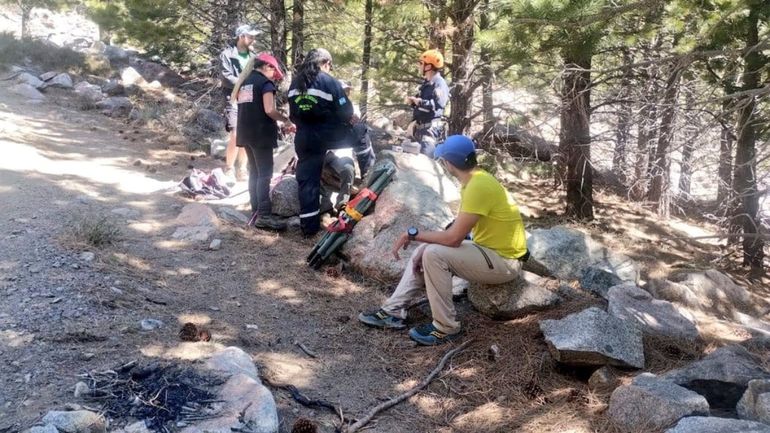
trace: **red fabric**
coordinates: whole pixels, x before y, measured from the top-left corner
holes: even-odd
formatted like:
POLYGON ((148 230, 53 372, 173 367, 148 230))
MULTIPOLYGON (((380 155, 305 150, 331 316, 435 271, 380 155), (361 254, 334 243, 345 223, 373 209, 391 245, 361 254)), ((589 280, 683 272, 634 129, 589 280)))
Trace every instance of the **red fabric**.
POLYGON ((274 79, 276 81, 280 81, 284 76, 280 66, 276 58, 270 54, 266 53, 261 53, 257 55, 257 59, 261 60, 275 68, 275 72, 274 79))

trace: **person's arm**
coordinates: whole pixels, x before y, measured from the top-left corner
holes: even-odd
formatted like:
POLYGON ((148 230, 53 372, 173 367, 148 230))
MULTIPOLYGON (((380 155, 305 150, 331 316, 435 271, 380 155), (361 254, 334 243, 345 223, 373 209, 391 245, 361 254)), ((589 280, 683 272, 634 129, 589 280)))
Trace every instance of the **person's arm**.
POLYGON ((275 98, 273 92, 265 92, 262 96, 264 109, 267 116, 274 120, 284 122, 289 122, 289 118, 275 108, 275 98))
POLYGON ((335 100, 334 102, 336 106, 339 119, 344 123, 349 123, 353 117, 354 111, 352 103, 347 96, 338 80, 334 79, 333 82, 334 88, 333 95, 335 100))
POLYGON ((237 82, 238 78, 234 73, 233 67, 227 54, 227 49, 221 53, 220 57, 221 71, 222 76, 227 80, 234 86, 237 82))
MULTIPOLYGON (((415 241, 431 244, 437 244, 452 247, 459 247, 468 234, 478 221, 481 215, 465 212, 460 212, 452 225, 447 230, 441 231, 419 232, 415 238, 415 241)), ((395 258, 399 259, 399 250, 406 249, 411 241, 405 232, 395 241, 392 251, 395 258)))

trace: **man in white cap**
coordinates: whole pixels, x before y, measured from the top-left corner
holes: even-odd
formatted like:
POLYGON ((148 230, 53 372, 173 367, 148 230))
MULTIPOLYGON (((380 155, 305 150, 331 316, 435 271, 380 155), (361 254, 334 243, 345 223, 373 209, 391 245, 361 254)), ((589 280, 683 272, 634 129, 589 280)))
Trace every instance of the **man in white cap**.
POLYGON ((247 172, 247 158, 243 148, 237 149, 236 144, 237 104, 231 102, 231 94, 240 73, 253 55, 249 49, 259 32, 248 25, 241 25, 235 31, 233 44, 222 51, 219 58, 221 67, 221 79, 223 94, 226 100, 225 116, 226 122, 225 126, 230 135, 225 155, 226 171, 227 176, 237 175, 238 180, 245 180, 247 172), (239 162, 238 171, 235 170, 235 162, 239 162))

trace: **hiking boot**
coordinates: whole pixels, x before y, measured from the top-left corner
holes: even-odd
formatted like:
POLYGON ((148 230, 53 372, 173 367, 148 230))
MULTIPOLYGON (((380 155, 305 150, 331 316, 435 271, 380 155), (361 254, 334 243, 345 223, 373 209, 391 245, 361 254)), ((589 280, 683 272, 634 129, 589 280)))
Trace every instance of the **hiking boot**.
POLYGON ((386 313, 384 310, 380 309, 372 312, 360 313, 358 317, 359 321, 368 326, 386 329, 390 329, 401 330, 406 328, 405 320, 386 313))
POLYGON ((409 337, 420 345, 429 346, 440 345, 458 338, 461 334, 461 331, 454 334, 446 334, 436 329, 432 323, 428 323, 410 329, 409 333, 409 337))
POLYGON ((287 224, 285 220, 280 219, 274 215, 266 215, 262 216, 259 216, 255 219, 253 224, 255 228, 278 231, 282 231, 287 229, 287 224))

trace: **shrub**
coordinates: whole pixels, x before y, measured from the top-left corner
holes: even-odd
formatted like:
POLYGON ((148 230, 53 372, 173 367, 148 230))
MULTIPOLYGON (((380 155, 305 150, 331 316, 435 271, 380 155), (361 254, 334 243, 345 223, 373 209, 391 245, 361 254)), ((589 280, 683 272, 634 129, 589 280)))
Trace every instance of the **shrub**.
POLYGON ((114 244, 121 236, 121 231, 119 226, 113 221, 104 216, 84 215, 71 221, 69 225, 69 235, 74 242, 80 244, 85 244, 98 247, 114 244))
POLYGON ((0 37, 0 66, 5 67, 15 64, 29 63, 38 66, 44 70, 50 70, 67 71, 80 74, 84 66, 84 55, 70 49, 56 46, 41 40, 17 40, 11 32, 1 32, 0 37))

